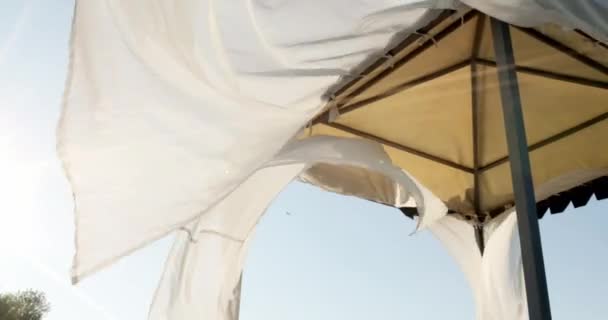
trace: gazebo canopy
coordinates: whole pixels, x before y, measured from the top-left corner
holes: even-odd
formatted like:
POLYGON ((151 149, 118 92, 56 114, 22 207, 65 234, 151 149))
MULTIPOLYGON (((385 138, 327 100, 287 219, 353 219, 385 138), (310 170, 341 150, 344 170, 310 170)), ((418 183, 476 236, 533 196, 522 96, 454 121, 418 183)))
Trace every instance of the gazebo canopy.
MULTIPOLYGON (((382 143, 394 163, 406 169, 446 203, 450 209, 481 221, 502 212, 514 202, 495 56, 489 18, 473 9, 463 15, 448 10, 426 26, 403 40, 377 60, 367 61, 358 68, 355 76, 347 77, 327 94, 331 97, 325 112, 316 118, 305 135, 357 136, 382 143)), ((523 28, 510 26, 530 154, 534 184, 547 186, 537 195, 540 216, 550 207, 554 213, 563 211, 572 199, 576 206, 584 205, 595 192, 598 198, 606 198, 608 155, 608 97, 608 47, 579 30, 566 30, 556 26, 545 26, 541 28, 523 28)))

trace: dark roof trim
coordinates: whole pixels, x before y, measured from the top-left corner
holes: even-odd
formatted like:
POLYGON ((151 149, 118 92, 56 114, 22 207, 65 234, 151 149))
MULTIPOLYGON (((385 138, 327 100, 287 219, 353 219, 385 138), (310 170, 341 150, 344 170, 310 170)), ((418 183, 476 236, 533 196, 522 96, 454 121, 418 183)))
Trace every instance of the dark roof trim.
POLYGON ((543 217, 548 210, 553 214, 562 213, 571 203, 575 209, 586 205, 594 194, 597 200, 602 200, 608 198, 608 176, 601 177, 550 197, 537 203, 537 210, 539 218, 543 217))
MULTIPOLYGON (((593 195, 599 200, 608 199, 608 176, 603 176, 587 182, 568 190, 561 192, 541 201, 537 202, 537 213, 540 220, 548 211, 552 214, 556 214, 564 212, 571 203, 575 209, 587 205, 593 195)), ((398 209, 408 217, 413 219, 413 217, 418 215, 416 207, 403 207, 398 209)), ((504 212, 504 208, 490 213, 493 218, 504 212)), ((450 210, 447 214, 452 214, 456 212, 450 210)))

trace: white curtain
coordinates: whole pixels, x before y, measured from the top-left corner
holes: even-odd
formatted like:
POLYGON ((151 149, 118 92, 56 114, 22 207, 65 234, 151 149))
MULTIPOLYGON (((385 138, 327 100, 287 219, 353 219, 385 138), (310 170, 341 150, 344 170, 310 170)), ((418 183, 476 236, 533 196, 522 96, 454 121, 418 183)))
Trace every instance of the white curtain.
POLYGON ((379 188, 374 179, 361 179, 353 183, 349 176, 333 176, 332 187, 343 186, 349 190, 373 190, 374 194, 385 189, 388 195, 394 195, 394 200, 403 204, 413 201, 418 207, 421 225, 431 225, 446 214, 447 209, 443 203, 404 172, 391 164, 390 160, 380 145, 367 142, 363 140, 327 137, 315 137, 290 144, 270 163, 254 173, 232 193, 196 221, 185 227, 179 235, 167 261, 164 273, 150 312, 150 320, 193 319, 236 320, 236 308, 239 302, 238 289, 245 256, 255 226, 270 203, 286 185, 300 174, 322 176, 324 172, 305 173, 308 168, 320 163, 332 165, 331 169, 343 166, 350 168, 344 173, 350 173, 355 167, 373 177, 384 176, 389 183, 379 188))
POLYGON ((476 319, 481 320, 528 320, 528 314, 523 277, 517 220, 515 211, 510 210, 495 218, 484 226, 485 248, 483 258, 476 244, 474 227, 469 221, 465 221, 455 216, 446 216, 433 225, 429 229, 441 242, 460 267, 468 281, 473 294, 476 305, 476 319))
POLYGON ((76 211, 76 252, 72 274, 75 282, 156 239, 195 220, 224 198, 257 169, 272 158, 324 105, 323 93, 350 69, 371 55, 379 55, 397 30, 415 29, 429 17, 424 5, 433 6, 435 1, 414 1, 415 8, 408 10, 403 1, 382 0, 353 1, 343 0, 280 1, 154 0, 77 1, 72 32, 70 77, 66 87, 65 104, 58 131, 58 152, 73 188, 76 211))

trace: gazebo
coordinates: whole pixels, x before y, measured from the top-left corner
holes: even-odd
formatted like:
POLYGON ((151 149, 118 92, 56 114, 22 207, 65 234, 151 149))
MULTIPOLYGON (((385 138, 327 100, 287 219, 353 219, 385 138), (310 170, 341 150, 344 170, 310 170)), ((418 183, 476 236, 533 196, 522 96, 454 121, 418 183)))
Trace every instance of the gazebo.
POLYGON ((436 234, 461 265, 473 285, 478 304, 484 304, 484 281, 477 272, 486 272, 489 279, 504 271, 503 283, 516 283, 522 268, 526 289, 517 287, 504 311, 486 304, 477 317, 516 317, 547 320, 551 319, 538 222, 545 212, 560 213, 570 204, 583 207, 593 195, 600 200, 608 197, 608 46, 608 30, 601 17, 606 8, 595 4, 574 4, 565 0, 542 6, 532 0, 495 3, 475 0, 459 1, 414 1, 403 4, 338 0, 319 2, 230 2, 204 0, 166 3, 103 1, 78 2, 74 16, 69 77, 58 135, 58 151, 75 194, 76 250, 71 277, 75 283, 166 234, 179 232, 150 312, 150 319, 238 319, 242 265, 257 222, 277 194, 294 178, 331 191, 356 196, 400 209, 407 216, 418 220, 418 230, 427 228, 436 234))

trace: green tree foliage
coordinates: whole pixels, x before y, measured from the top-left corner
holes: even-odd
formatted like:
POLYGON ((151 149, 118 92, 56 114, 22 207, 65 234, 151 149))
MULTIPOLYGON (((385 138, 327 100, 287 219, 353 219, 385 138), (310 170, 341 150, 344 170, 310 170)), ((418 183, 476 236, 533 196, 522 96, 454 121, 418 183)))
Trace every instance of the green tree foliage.
POLYGON ((31 290, 27 290, 14 293, 0 293, 0 320, 39 320, 50 310, 50 306, 45 296, 42 292, 31 290))

